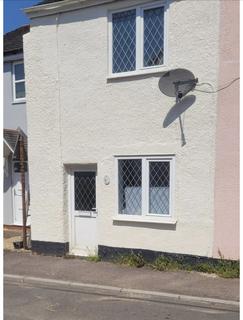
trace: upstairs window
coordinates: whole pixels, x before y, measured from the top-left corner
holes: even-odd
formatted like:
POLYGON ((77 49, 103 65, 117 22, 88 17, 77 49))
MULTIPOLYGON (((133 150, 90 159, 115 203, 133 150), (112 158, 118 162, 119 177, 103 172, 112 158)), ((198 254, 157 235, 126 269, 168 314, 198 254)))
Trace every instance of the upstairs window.
POLYGON ((149 67, 159 65, 163 65, 164 61, 164 7, 155 8, 149 9, 143 11, 143 39, 144 43, 143 48, 143 61, 144 67, 149 67))
POLYGON ((136 10, 130 10, 113 14, 112 18, 113 30, 113 73, 131 71, 136 69, 136 10))
POLYGON ((25 77, 24 68, 24 64, 21 60, 21 62, 17 62, 13 63, 13 98, 14 102, 20 102, 24 100, 25 100, 25 77))
POLYGON ((165 64, 165 17, 166 9, 165 4, 160 2, 161 3, 152 4, 111 13, 110 18, 110 70, 111 74, 115 74, 136 71, 144 69, 159 67, 165 64))

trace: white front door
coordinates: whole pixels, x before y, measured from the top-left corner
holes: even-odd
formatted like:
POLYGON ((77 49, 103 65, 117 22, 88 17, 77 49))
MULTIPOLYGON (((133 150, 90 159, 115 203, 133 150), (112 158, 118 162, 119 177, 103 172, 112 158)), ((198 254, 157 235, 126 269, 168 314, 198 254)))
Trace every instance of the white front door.
POLYGON ((71 213, 71 253, 77 255, 84 256, 95 255, 97 252, 97 221, 96 198, 96 171, 86 170, 88 171, 73 171, 70 178, 71 188, 71 207, 70 205, 71 213))

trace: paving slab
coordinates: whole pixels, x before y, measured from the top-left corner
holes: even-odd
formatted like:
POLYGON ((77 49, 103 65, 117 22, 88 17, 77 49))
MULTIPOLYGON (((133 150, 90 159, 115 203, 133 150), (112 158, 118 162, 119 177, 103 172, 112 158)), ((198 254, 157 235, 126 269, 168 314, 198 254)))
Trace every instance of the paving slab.
POLYGON ((153 270, 145 267, 138 268, 115 264, 108 262, 91 262, 83 259, 75 258, 76 259, 37 255, 27 252, 4 252, 4 274, 12 274, 69 281, 86 283, 90 284, 105 285, 124 288, 153 291, 212 298, 235 301, 239 301, 239 279, 224 279, 214 275, 204 274, 196 272, 188 272, 184 271, 174 272, 164 272, 153 270))

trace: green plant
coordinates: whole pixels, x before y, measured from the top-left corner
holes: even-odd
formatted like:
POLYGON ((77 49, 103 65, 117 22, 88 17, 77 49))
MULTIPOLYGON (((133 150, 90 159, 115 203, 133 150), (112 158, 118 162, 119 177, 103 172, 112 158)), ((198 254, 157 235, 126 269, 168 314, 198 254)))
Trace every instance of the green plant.
POLYGON ((155 260, 151 265, 151 267, 157 270, 162 271, 170 271, 168 270, 174 271, 180 269, 182 267, 180 263, 168 257, 160 256, 155 259, 155 260))
POLYGON ((116 263, 123 264, 131 266, 134 266, 138 268, 143 267, 146 263, 142 255, 138 253, 139 254, 135 254, 133 251, 131 254, 121 255, 119 255, 117 259, 115 261, 116 263))
POLYGON ((223 260, 220 260, 215 269, 216 269, 216 273, 220 276, 226 278, 239 278, 240 272, 240 266, 239 261, 232 261, 221 259, 223 260))
MULTIPOLYGON (((181 270, 190 271, 194 271, 206 273, 212 273, 216 274, 221 277, 228 278, 239 278, 239 261, 235 261, 225 260, 221 254, 221 259, 211 262, 204 262, 192 263, 188 262, 186 263, 181 259, 175 259, 161 255, 156 258, 153 262, 149 263, 145 260, 141 253, 137 253, 132 252, 129 254, 119 255, 114 257, 113 260, 114 263, 140 268, 144 266, 147 266, 159 271, 174 271, 181 270)), ((88 261, 97 262, 101 261, 101 257, 97 254, 91 254, 86 258, 88 261)))
POLYGON ((192 266, 191 270, 205 273, 215 273, 215 267, 210 263, 199 263, 192 266))
POLYGON ((101 261, 101 257, 97 254, 93 255, 89 255, 86 259, 89 261, 93 262, 97 262, 101 261))

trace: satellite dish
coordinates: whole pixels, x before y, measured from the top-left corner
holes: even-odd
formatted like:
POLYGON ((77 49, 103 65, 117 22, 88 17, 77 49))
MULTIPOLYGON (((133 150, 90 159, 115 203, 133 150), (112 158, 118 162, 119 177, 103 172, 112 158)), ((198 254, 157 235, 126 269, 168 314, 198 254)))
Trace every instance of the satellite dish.
POLYGON ((198 79, 194 77, 193 73, 186 69, 175 69, 167 72, 163 74, 159 81, 159 87, 162 93, 170 97, 177 97, 175 98, 180 99, 183 97, 189 92, 195 88, 196 84, 198 81, 198 79))

